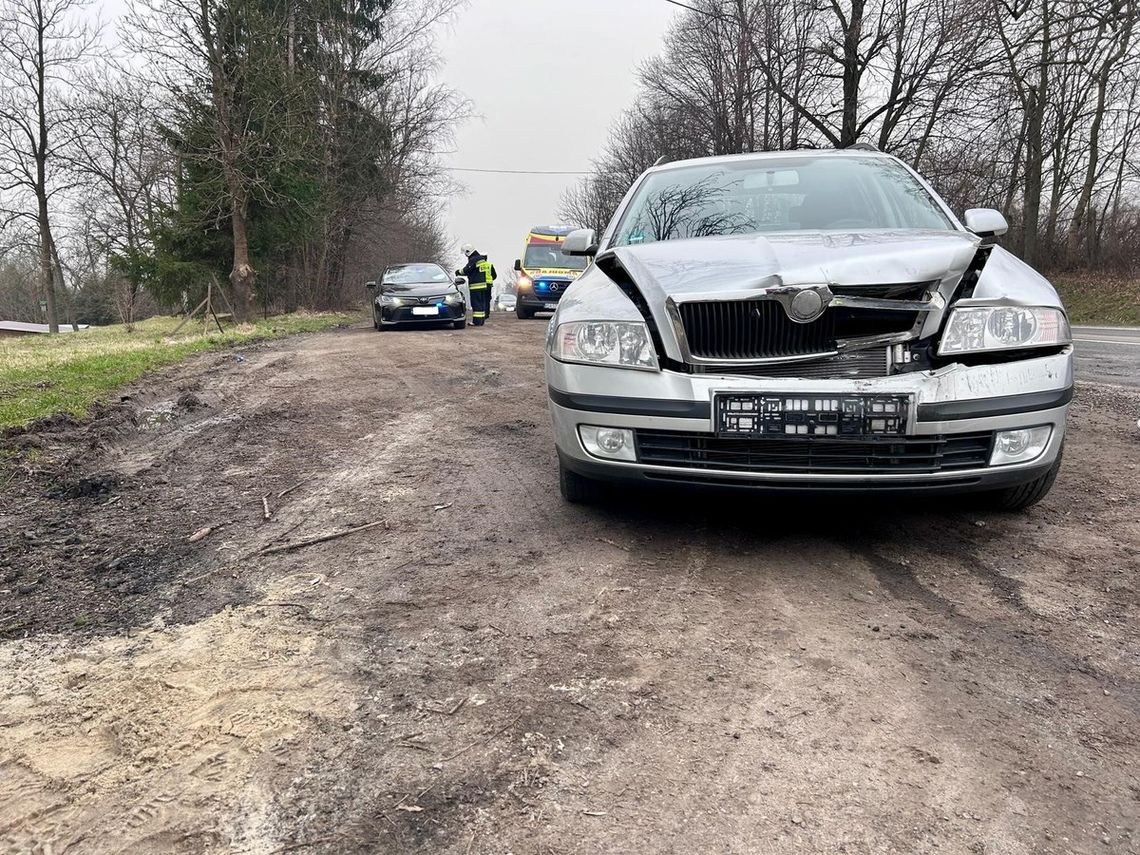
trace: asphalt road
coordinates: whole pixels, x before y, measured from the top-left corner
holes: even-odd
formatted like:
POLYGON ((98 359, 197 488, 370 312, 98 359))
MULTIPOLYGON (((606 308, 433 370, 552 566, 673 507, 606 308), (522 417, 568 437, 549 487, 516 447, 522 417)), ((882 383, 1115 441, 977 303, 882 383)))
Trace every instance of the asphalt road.
POLYGON ((1078 379, 1101 383, 1106 383, 1140 389, 1140 328, 1078 326, 1073 328, 1076 350, 1078 379))

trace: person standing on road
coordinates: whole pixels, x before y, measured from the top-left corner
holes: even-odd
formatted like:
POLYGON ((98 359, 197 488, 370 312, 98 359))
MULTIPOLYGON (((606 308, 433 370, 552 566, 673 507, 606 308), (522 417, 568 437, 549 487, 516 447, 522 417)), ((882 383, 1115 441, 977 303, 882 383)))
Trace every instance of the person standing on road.
POLYGON ((466 244, 461 248, 467 259, 466 267, 458 274, 467 278, 472 308, 473 325, 482 326, 489 317, 492 286, 497 274, 493 265, 486 256, 479 253, 472 244, 466 244))

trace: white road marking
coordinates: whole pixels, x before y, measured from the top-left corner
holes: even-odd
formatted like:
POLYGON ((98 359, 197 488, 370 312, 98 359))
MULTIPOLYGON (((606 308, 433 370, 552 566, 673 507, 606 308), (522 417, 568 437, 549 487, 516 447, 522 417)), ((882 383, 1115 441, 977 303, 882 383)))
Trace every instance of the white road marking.
POLYGON ((1135 341, 1120 339, 1096 339, 1074 338, 1074 342, 1113 344, 1135 346, 1140 346, 1140 341, 1135 341))

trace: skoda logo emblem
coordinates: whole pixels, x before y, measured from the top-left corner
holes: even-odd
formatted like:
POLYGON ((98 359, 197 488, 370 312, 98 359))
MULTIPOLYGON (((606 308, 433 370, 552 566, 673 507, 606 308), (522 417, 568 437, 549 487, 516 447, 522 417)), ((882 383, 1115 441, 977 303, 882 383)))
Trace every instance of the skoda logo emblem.
POLYGON ((815 290, 804 290, 796 293, 788 305, 788 313, 795 321, 806 322, 815 320, 822 314, 826 306, 825 302, 821 294, 815 290))

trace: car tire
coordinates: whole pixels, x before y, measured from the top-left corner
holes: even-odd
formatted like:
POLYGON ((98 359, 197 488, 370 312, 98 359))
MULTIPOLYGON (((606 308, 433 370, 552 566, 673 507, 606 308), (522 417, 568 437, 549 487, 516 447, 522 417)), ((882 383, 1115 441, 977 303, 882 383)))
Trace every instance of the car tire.
POLYGON ((466 318, 453 322, 452 326, 454 330, 461 330, 466 328, 467 324, 466 318))
POLYGON ((1055 482, 1061 467, 1062 455, 1059 451, 1056 461, 1047 472, 1036 479, 1027 483, 988 494, 991 506, 998 510, 1010 512, 1016 512, 1024 510, 1038 503, 1049 493, 1055 482))
POLYGON ((559 468, 559 482, 560 492, 564 500, 572 504, 587 504, 597 500, 600 494, 600 486, 597 481, 580 475, 568 469, 560 461, 559 468))
POLYGON ((517 306, 515 312, 518 319, 526 320, 534 318, 534 311, 526 309, 520 306, 517 306))

